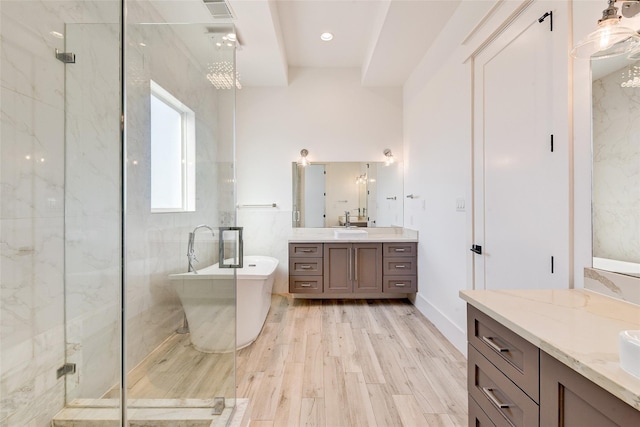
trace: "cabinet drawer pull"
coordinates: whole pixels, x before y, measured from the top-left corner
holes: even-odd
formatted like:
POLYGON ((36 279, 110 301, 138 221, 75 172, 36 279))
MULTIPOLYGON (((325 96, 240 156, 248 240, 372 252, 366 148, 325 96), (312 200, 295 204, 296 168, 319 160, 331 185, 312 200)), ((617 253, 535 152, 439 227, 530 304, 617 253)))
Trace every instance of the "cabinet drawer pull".
POLYGON ((500 401, 495 394, 492 388, 482 387, 482 390, 489 400, 495 405, 499 408, 504 409, 502 408, 507 408, 511 406, 510 404, 507 404, 500 401))
POLYGON ((406 250, 403 248, 395 248, 394 251, 397 252, 403 252, 406 250))
POLYGON ((300 252, 306 253, 310 253, 314 250, 310 249, 301 249, 300 252))
POLYGON ((312 268, 311 265, 302 265, 298 267, 301 269, 310 269, 312 268))
POLYGON ((357 281, 358 279, 358 248, 355 248, 355 253, 354 257, 355 263, 354 270, 355 268, 354 275, 354 280, 357 281))
POLYGON ((407 267, 404 265, 397 265, 394 267, 398 269, 405 268, 407 267))
POLYGON ((311 284, 309 283, 300 283, 300 287, 311 287, 311 284))
POLYGON ((500 353, 501 352, 508 352, 510 349, 506 347, 501 347, 496 344, 493 340, 493 337, 489 337, 483 336, 481 338, 482 340, 496 351, 500 353))
POLYGON ((403 287, 407 285, 404 283, 395 283, 394 285, 397 287, 403 287))

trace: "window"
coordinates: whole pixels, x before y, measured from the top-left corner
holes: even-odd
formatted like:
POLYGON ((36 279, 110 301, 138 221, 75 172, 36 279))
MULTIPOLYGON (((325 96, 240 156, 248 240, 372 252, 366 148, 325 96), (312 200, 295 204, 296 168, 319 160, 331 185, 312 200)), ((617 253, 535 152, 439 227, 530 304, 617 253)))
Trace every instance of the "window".
POLYGON ((195 116, 194 112, 155 82, 151 81, 150 110, 151 156, 151 212, 179 212, 195 210, 195 116))

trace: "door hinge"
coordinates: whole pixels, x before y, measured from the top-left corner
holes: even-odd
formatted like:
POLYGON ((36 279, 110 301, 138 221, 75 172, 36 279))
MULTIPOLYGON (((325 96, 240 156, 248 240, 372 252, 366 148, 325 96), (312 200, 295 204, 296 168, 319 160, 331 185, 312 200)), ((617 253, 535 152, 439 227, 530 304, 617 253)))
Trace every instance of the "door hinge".
POLYGON ((550 11, 548 12, 547 12, 538 19, 538 22, 541 23, 545 21, 548 16, 550 20, 550 31, 553 31, 553 13, 554 12, 550 11))
POLYGON ((551 273, 554 274, 554 256, 551 256, 551 273))
POLYGON ((64 365, 57 369, 56 373, 57 375, 57 379, 58 379, 68 374, 72 374, 76 373, 76 364, 74 363, 65 363, 64 365))
POLYGON ((76 63, 76 58, 74 53, 70 52, 62 52, 57 49, 55 49, 55 57, 60 61, 66 64, 72 63, 76 63))
POLYGON ((553 152, 554 152, 554 136, 552 133, 550 136, 550 151, 553 152))

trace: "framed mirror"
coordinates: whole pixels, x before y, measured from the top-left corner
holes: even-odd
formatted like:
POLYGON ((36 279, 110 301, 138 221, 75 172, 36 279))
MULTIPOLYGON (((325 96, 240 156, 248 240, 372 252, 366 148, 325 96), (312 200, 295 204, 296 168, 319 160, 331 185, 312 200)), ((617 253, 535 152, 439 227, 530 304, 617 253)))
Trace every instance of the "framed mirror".
POLYGON ((593 180, 592 187, 593 261, 594 268, 640 277, 640 61, 632 61, 621 55, 620 57, 592 61, 592 130, 593 134, 592 161, 593 180))
POLYGON ((293 161, 292 165, 293 211, 292 226, 309 228, 318 227, 340 227, 346 224, 345 212, 349 211, 349 222, 351 226, 366 227, 403 227, 403 195, 402 164, 398 162, 388 165, 384 162, 321 162, 303 166, 293 161))

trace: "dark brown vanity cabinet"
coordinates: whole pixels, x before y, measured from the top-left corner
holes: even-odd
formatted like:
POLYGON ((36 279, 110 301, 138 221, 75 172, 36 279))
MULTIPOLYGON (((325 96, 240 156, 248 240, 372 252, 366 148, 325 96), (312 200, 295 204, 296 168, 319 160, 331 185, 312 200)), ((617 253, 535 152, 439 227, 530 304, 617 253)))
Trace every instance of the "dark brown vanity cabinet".
POLYGON ((417 243, 383 243, 383 292, 388 293, 413 293, 417 292, 417 243))
POLYGON ((640 427, 640 412, 611 394, 546 353, 541 352, 540 363, 541 376, 540 381, 540 390, 541 426, 560 427, 640 427))
POLYGON ((322 243, 297 243, 289 245, 289 287, 291 293, 323 293, 323 247, 322 243))
POLYGON ((355 298, 359 294, 376 294, 381 293, 396 294, 400 297, 405 297, 407 293, 417 293, 417 242, 394 242, 382 243, 378 242, 310 243, 289 243, 289 292, 294 293, 338 295, 343 298, 348 298, 351 293, 355 298))
POLYGON ((492 318, 468 304, 467 309, 468 358, 469 426, 564 427, 640 427, 640 412, 557 360, 492 318))
MULTIPOLYGON (((480 408, 490 421, 497 426, 539 427, 539 349, 510 330, 472 306, 468 306, 467 315, 468 337, 468 382, 469 402, 480 408)), ((472 422, 472 417, 478 417, 469 412, 469 425, 476 426, 472 422)))
POLYGON ((324 243, 324 293, 353 293, 382 292, 382 243, 324 243))

